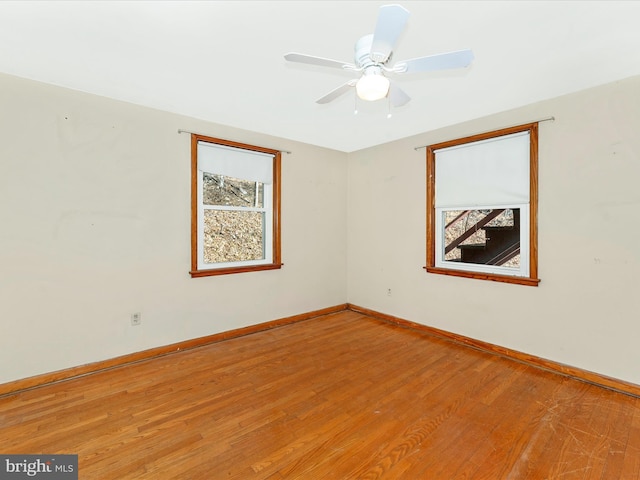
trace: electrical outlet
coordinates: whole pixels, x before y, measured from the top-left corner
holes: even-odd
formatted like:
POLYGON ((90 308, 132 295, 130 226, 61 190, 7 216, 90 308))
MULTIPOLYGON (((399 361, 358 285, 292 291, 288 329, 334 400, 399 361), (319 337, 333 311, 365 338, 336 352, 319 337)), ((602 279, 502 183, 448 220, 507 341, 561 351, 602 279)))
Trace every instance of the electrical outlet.
POLYGON ((387 296, 392 296, 392 292, 391 288, 388 288, 387 292, 387 296))
POLYGON ((140 312, 136 312, 131 315, 131 325, 133 326, 137 326, 141 325, 142 320, 141 319, 141 314, 140 312))

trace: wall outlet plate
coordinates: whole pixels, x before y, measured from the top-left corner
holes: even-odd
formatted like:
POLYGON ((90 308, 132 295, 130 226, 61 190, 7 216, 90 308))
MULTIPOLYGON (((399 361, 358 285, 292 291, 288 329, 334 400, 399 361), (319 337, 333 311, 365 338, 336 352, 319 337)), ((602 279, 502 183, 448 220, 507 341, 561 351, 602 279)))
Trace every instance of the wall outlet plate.
POLYGON ((131 315, 131 324, 132 326, 136 326, 141 325, 141 314, 140 312, 136 312, 131 315))

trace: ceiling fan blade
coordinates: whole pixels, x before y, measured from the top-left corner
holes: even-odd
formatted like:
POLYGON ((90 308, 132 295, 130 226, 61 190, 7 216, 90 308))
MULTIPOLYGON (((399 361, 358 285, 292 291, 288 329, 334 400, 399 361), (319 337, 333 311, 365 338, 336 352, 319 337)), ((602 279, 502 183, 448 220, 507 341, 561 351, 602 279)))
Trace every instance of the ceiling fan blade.
POLYGON ((399 5, 386 5, 380 7, 378 18, 373 37, 370 56, 373 61, 379 63, 383 63, 387 61, 400 35, 404 29, 410 14, 408 10, 399 5))
POLYGON ((469 49, 411 59, 394 65, 393 70, 396 73, 413 73, 440 70, 452 69, 466 67, 473 61, 474 57, 473 52, 469 49))
POLYGON ((410 101, 411 99, 401 88, 396 86, 394 83, 391 83, 388 95, 391 106, 395 107, 399 107, 404 105, 410 101))
POLYGON ((316 101, 316 103, 321 104, 325 104, 330 102, 347 92, 348 92, 350 88, 354 87, 358 81, 355 79, 353 79, 338 87, 316 101))
POLYGON ((287 54, 284 56, 285 60, 292 62, 309 64, 327 67, 344 69, 351 70, 356 70, 355 65, 336 60, 319 57, 303 54, 293 52, 287 54))

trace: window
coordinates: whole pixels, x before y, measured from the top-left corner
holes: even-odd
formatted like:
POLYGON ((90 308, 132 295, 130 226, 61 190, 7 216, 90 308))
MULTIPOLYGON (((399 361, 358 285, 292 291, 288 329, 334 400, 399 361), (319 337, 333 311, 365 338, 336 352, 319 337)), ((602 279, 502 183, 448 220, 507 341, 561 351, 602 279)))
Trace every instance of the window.
POLYGON ((193 134, 191 138, 192 155, 191 196, 192 223, 191 234, 191 276, 196 277, 244 272, 258 270, 276 269, 281 267, 280 248, 280 152, 274 150, 193 134))
POLYGON ((538 285, 537 272, 537 174, 538 170, 537 149, 537 123, 535 123, 450 141, 427 147, 427 272, 531 285, 538 285))

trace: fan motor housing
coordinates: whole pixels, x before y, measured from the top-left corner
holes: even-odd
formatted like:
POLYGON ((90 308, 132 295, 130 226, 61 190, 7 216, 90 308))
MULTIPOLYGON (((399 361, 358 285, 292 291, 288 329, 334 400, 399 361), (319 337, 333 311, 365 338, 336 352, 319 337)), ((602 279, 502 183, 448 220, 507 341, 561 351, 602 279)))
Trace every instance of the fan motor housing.
MULTIPOLYGON (((356 42, 354 49, 355 53, 354 58, 355 64, 360 68, 365 68, 369 66, 379 64, 371 59, 371 49, 373 41, 374 35, 370 34, 362 37, 356 42)), ((390 55, 388 60, 390 59, 390 55)))

